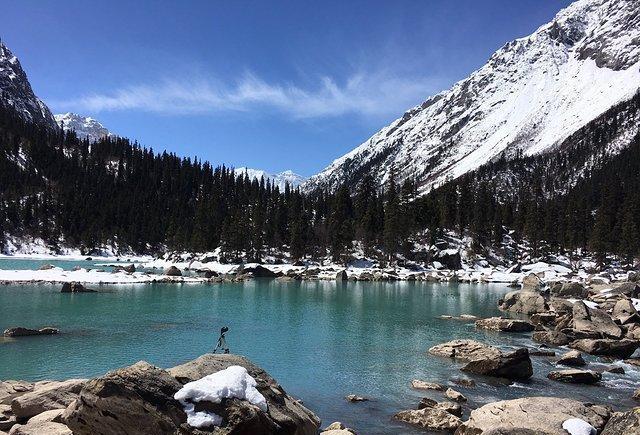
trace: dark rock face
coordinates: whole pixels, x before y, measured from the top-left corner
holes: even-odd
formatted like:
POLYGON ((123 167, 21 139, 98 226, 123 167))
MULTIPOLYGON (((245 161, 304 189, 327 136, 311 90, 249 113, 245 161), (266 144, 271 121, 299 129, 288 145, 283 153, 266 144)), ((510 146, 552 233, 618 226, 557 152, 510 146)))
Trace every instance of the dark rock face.
POLYGON ((182 272, 178 268, 174 266, 171 266, 165 270, 164 274, 167 276, 178 276, 176 277, 182 276, 182 272))
POLYGON ((534 326, 530 323, 523 320, 501 318, 499 317, 491 317, 493 318, 482 319, 475 322, 475 327, 482 329, 492 330, 506 332, 529 332, 534 330, 534 326))
POLYGON ((551 290, 551 295, 562 298, 575 298, 582 299, 588 297, 588 291, 582 284, 578 283, 571 282, 567 282, 558 286, 554 286, 551 290))
POLYGON ((461 255, 459 251, 447 250, 442 250, 444 251, 439 251, 434 255, 433 260, 441 263, 446 269, 453 270, 457 270, 461 268, 461 255))
POLYGON ((582 339, 571 342, 570 347, 594 355, 611 356, 621 358, 629 358, 640 345, 640 342, 634 340, 624 339, 620 340, 606 339, 582 339))
POLYGON ((87 288, 83 285, 79 283, 72 283, 66 282, 68 283, 64 283, 61 289, 61 293, 93 293, 97 291, 95 290, 89 289, 87 288))
POLYGON ((6 337, 23 337, 27 336, 50 335, 54 335, 59 333, 59 329, 51 327, 46 327, 39 329, 32 329, 21 327, 13 327, 5 330, 3 335, 6 337))
POLYGON ((502 354, 497 358, 476 359, 468 362, 461 370, 477 374, 505 378, 511 380, 525 380, 529 378, 533 375, 532 363, 527 349, 522 348, 507 354, 502 354))
POLYGON ((244 274, 249 274, 255 278, 276 278, 278 275, 262 265, 257 265, 253 267, 244 267, 244 274))
POLYGON ((616 413, 610 418, 601 434, 602 435, 640 435, 640 408, 635 408, 623 413, 616 413))
POLYGON ((600 373, 595 372, 586 370, 569 369, 571 370, 565 370, 553 371, 549 373, 547 377, 552 380, 562 382, 568 383, 587 384, 592 384, 600 381, 602 377, 600 373))
POLYGON ((336 281, 347 281, 348 279, 347 271, 343 270, 339 272, 337 272, 336 277, 336 281))

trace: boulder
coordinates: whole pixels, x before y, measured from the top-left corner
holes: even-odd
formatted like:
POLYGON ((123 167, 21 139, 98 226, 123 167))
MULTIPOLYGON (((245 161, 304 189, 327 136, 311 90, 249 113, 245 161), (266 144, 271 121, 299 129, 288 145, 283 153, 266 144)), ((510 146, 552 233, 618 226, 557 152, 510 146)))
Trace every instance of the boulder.
POLYGON ((533 314, 547 312, 549 308, 543 296, 539 293, 530 291, 521 290, 507 293, 504 298, 499 301, 499 309, 503 311, 531 315, 533 314))
POLYGON ((635 408, 625 412, 614 413, 607 423, 604 429, 601 433, 601 435, 640 435, 640 408, 635 408))
POLYGON ((530 291, 539 291, 543 285, 541 279, 535 274, 531 273, 523 278, 522 283, 522 289, 530 291))
POLYGON ((477 328, 505 332, 529 332, 534 330, 534 326, 530 323, 524 320, 510 319, 498 317, 493 317, 485 319, 478 320, 474 323, 477 328))
POLYGON ((570 369, 566 370, 562 370, 554 371, 550 372, 547 376, 551 380, 568 383, 587 384, 591 384, 596 383, 600 381, 602 377, 600 373, 588 370, 570 369))
POLYGON ((639 346, 640 342, 634 340, 624 339, 620 340, 606 339, 579 339, 570 343, 570 347, 587 353, 593 355, 608 356, 620 358, 629 358, 639 346))
POLYGON ((230 354, 206 354, 194 360, 166 370, 180 382, 184 383, 196 380, 234 365, 245 367, 250 375, 257 381, 257 390, 267 399, 268 411, 264 417, 269 426, 281 427, 281 434, 293 434, 297 435, 316 434, 320 424, 319 418, 312 412, 303 406, 301 402, 288 395, 280 385, 265 371, 244 357, 230 354))
POLYGON ((369 400, 369 399, 362 396, 359 396, 354 394, 350 394, 344 397, 349 402, 364 402, 369 400))
POLYGON ((501 356, 501 351, 497 348, 474 340, 466 339, 457 339, 459 340, 454 340, 434 346, 429 349, 429 353, 433 355, 450 358, 454 358, 463 362, 467 362, 476 359, 480 359, 495 358, 501 356))
POLYGON ((633 282, 628 282, 620 284, 619 286, 613 288, 612 293, 623 295, 629 298, 638 298, 640 295, 640 284, 633 282))
POLYGON ((61 293, 93 293, 97 291, 95 290, 89 289, 85 287, 85 286, 79 283, 75 283, 65 282, 67 283, 63 283, 63 285, 61 289, 61 293))
POLYGON ((173 276, 177 277, 182 276, 182 272, 175 266, 171 266, 164 270, 164 275, 169 276, 173 276))
POLYGON ((12 398, 25 393, 33 390, 35 384, 33 383, 22 381, 6 380, 8 381, 0 381, 0 403, 9 403, 12 398))
POLYGON ((334 422, 321 431, 319 435, 352 435, 356 433, 353 430, 344 426, 341 422, 334 422))
POLYGON ((5 329, 3 335, 6 337, 23 337, 27 336, 50 335, 54 335, 59 333, 59 329, 51 327, 46 327, 39 329, 33 329, 21 327, 11 327, 13 328, 5 329))
POLYGON ((549 397, 526 397, 518 399, 501 401, 487 404, 471 412, 469 419, 458 428, 456 435, 548 435, 568 435, 562 426, 565 421, 572 418, 579 418, 590 424, 598 430, 602 430, 611 413, 609 407, 583 403, 572 399, 549 397))
POLYGON ((551 326, 555 324, 556 318, 556 313, 552 312, 548 312, 544 313, 537 313, 530 316, 530 322, 535 326, 551 326))
POLYGON ((394 415, 394 419, 431 431, 444 431, 453 432, 462 424, 462 420, 458 417, 446 411, 435 408, 426 407, 418 410, 410 410, 402 411, 394 415))
POLYGON ((446 388, 442 385, 437 383, 422 381, 423 380, 412 380, 411 384, 412 388, 416 389, 425 390, 444 391, 445 389, 446 388))
POLYGON ((255 278, 276 278, 278 275, 272 271, 265 267, 261 265, 255 265, 257 266, 244 267, 244 274, 249 274, 255 278))
POLYGON ((11 407, 13 412, 19 420, 23 419, 27 419, 47 411, 57 409, 64 409, 75 400, 86 382, 84 379, 72 379, 64 381, 50 381, 40 382, 35 384, 33 390, 17 397, 11 401, 11 407))
POLYGON ((561 346, 569 344, 571 342, 571 338, 567 335, 561 332, 555 331, 537 331, 532 334, 532 339, 537 342, 555 346, 561 346))
POLYGON ((551 294, 556 297, 563 298, 575 298, 582 299, 586 298, 589 294, 588 290, 580 283, 572 282, 566 282, 559 285, 554 286, 551 290, 551 294))
POLYGON ((8 435, 74 435, 70 429, 65 424, 50 421, 33 423, 30 421, 23 425, 18 424, 12 427, 8 435))
POLYGON ((336 277, 336 281, 346 281, 348 280, 348 276, 346 271, 344 270, 337 272, 336 277))
POLYGON ((54 266, 50 264, 44 264, 40 266, 38 270, 50 270, 54 268, 54 266))
POLYGON ((447 398, 455 402, 466 402, 467 398, 461 393, 451 388, 448 388, 444 393, 447 398))
POLYGON ((570 366, 582 366, 587 365, 583 358, 580 352, 576 350, 572 350, 567 352, 560 357, 556 363, 561 365, 570 366))
POLYGON ((433 260, 438 262, 442 264, 446 269, 451 270, 457 270, 461 268, 461 255, 459 250, 455 249, 447 249, 436 252, 433 257, 433 260))
POLYGON ((640 317, 631 300, 626 298, 617 301, 613 308, 612 313, 612 317, 623 325, 631 323, 636 323, 640 321, 640 317))
POLYGON ((573 306, 573 329, 577 335, 581 335, 589 337, 595 336, 594 338, 599 337, 603 338, 607 337, 619 339, 623 336, 623 331, 606 312, 598 309, 590 308, 581 301, 576 301, 573 306))
POLYGON ((530 378, 533 374, 532 364, 527 348, 522 348, 507 354, 502 353, 497 356, 489 356, 485 358, 477 358, 468 362, 461 370, 477 374, 496 377, 505 378, 511 380, 525 380, 530 378))

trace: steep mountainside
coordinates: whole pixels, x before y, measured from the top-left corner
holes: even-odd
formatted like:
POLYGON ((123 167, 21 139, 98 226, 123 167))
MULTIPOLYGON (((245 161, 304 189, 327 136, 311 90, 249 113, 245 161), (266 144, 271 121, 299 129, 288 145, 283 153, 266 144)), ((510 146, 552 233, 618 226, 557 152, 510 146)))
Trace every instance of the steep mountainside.
POLYGON ((446 91, 432 97, 377 133, 364 143, 309 180, 305 186, 309 190, 322 186, 333 188, 342 183, 355 184, 366 174, 372 174, 381 182, 386 181, 393 167, 399 180, 414 176, 419 184, 419 191, 424 192, 450 178, 456 178, 500 156, 534 155, 551 150, 570 135, 617 103, 631 98, 640 87, 640 3, 636 0, 578 0, 562 11, 551 21, 529 36, 509 42, 496 52, 484 66, 446 91))
POLYGON ((242 174, 246 173, 250 179, 255 179, 259 180, 264 177, 265 181, 269 180, 282 191, 284 190, 286 184, 288 183, 291 188, 296 188, 305 182, 306 178, 289 170, 274 174, 270 174, 263 170, 249 168, 243 167, 235 169, 236 174, 242 174))
POLYGON ((18 113, 27 121, 37 123, 54 129, 58 128, 56 122, 48 107, 41 100, 37 98, 33 91, 25 73, 21 66, 20 62, 4 44, 0 41, 0 99, 15 108, 18 113))
POLYGON ((80 139, 88 138, 90 142, 95 142, 105 137, 112 136, 114 135, 98 121, 90 117, 86 117, 73 113, 67 113, 63 114, 56 114, 55 119, 58 125, 66 131, 74 130, 80 139))

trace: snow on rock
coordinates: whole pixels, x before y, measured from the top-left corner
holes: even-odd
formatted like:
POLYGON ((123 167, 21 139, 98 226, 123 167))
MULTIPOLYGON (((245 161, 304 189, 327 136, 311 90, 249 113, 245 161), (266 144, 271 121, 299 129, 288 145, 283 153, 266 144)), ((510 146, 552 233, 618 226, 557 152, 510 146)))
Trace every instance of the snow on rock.
POLYGON ((562 428, 566 430, 570 435, 596 435, 597 431, 592 425, 581 419, 577 418, 573 418, 563 421, 562 428))
MULTIPOLYGON (((425 192, 451 178, 456 178, 502 155, 509 157, 521 152, 530 156, 551 150, 570 135, 617 103, 630 99, 640 88, 640 4, 637 0, 579 0, 558 13, 554 19, 528 36, 509 42, 493 54, 486 64, 450 89, 431 97, 419 106, 413 108, 349 153, 337 159, 320 173, 310 178, 303 188, 310 190, 320 187, 332 188, 345 182, 355 185, 364 174, 372 174, 382 183, 386 182, 393 167, 400 182, 410 176, 417 177, 421 192, 425 192)), ((629 134, 614 146, 619 150, 627 146, 634 134, 629 134)), ((632 123, 629 128, 638 131, 638 123, 632 123)))
POLYGON ((66 131, 75 131, 78 137, 82 139, 88 138, 91 143, 97 141, 105 137, 114 136, 112 133, 99 122, 91 117, 87 117, 72 113, 67 113, 63 114, 56 114, 55 119, 59 126, 66 131))
POLYGON ((246 368, 239 366, 231 366, 225 369, 184 385, 174 396, 183 406, 188 418, 187 422, 191 427, 202 428, 212 426, 219 426, 222 422, 222 418, 213 412, 195 411, 194 403, 203 402, 219 403, 226 398, 235 398, 247 401, 255 405, 263 411, 267 412, 267 403, 265 397, 256 389, 257 383, 255 379, 247 373, 246 368))

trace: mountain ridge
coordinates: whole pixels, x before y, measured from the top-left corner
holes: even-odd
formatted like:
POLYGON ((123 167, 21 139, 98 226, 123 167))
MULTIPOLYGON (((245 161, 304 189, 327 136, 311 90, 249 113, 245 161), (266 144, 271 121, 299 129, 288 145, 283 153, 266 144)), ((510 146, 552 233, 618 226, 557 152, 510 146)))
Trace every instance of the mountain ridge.
POLYGON ((617 103, 632 97, 640 86, 639 56, 640 52, 640 3, 632 0, 579 0, 558 13, 552 21, 538 28, 532 35, 510 41, 494 53, 486 64, 447 90, 431 97, 376 133, 367 141, 333 162, 304 185, 305 191, 323 187, 332 189, 344 183, 354 186, 366 173, 372 174, 383 184, 393 170, 399 180, 415 176, 423 193, 451 178, 455 178, 501 155, 534 154, 549 151, 572 133, 617 103))
POLYGON ((84 116, 70 112, 54 115, 56 122, 64 131, 74 131, 80 139, 87 139, 91 142, 95 142, 105 137, 115 136, 98 121, 91 117, 84 116))

